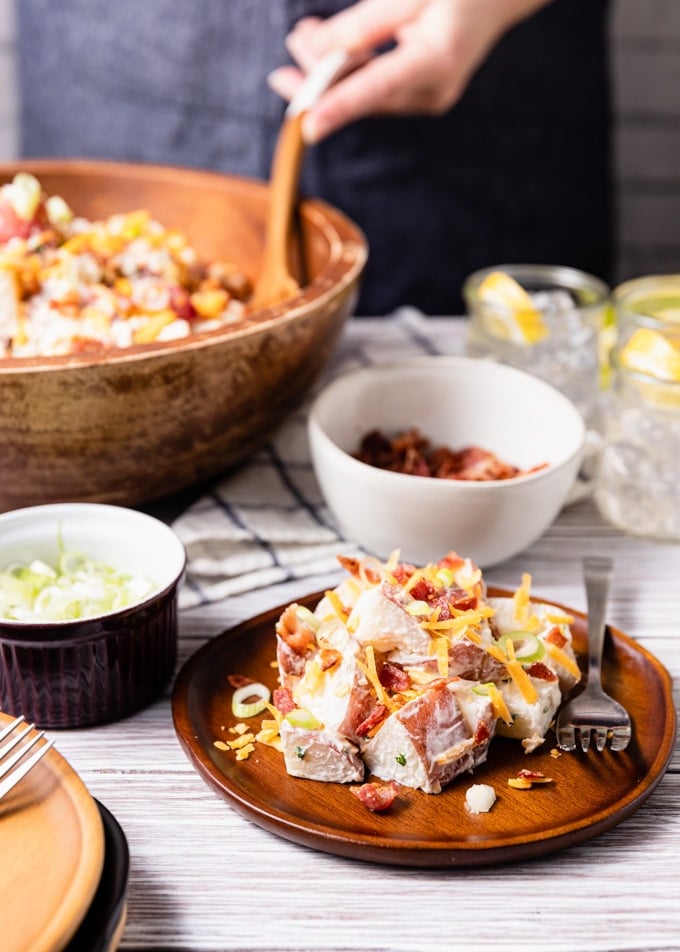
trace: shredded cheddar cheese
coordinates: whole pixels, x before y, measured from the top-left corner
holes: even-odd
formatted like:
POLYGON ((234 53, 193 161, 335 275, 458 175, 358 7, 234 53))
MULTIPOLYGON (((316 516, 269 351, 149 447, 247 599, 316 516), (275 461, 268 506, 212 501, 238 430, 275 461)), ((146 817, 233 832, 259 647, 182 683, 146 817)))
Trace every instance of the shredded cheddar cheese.
POLYGON ((483 640, 481 635, 478 631, 471 627, 466 633, 466 637, 470 641, 476 645, 481 647, 483 644, 483 640))
POLYGON ((502 694, 498 687, 492 683, 487 684, 488 694, 495 715, 509 725, 513 723, 513 718, 506 704, 502 694))
POLYGON ((390 701, 384 688, 378 677, 373 646, 369 644, 365 646, 366 665, 357 659, 357 663, 373 687, 379 702, 389 708, 391 707, 390 701))
POLYGON ((237 750, 246 746, 254 741, 255 736, 251 731, 238 737, 237 739, 227 742, 228 747, 233 750, 237 750))
POLYGON ((554 625, 569 625, 573 624, 574 620, 573 616, 566 614, 547 613, 545 617, 547 622, 554 625))
POLYGON ((507 643, 508 659, 506 662, 506 666, 513 681, 528 704, 533 704, 538 698, 538 694, 535 687, 519 661, 516 661, 514 645, 510 639, 507 643))
POLYGON ((250 758, 248 757, 254 752, 255 748, 254 743, 250 743, 236 751, 235 760, 240 761, 250 758))
POLYGON ((283 719, 283 715, 279 709, 269 702, 266 702, 265 706, 272 716, 279 729, 283 719))
POLYGON ((469 627, 479 625, 482 619, 480 611, 474 610, 470 610, 462 613, 455 617, 449 619, 441 620, 433 614, 429 620, 421 622, 421 627, 432 632, 445 631, 451 636, 462 633, 469 627))
POLYGON ((474 745, 474 738, 468 738, 439 754, 435 759, 437 764, 444 765, 459 759, 464 754, 474 745))
POLYGON ((562 666, 571 674, 576 678, 580 678, 580 670, 575 660, 562 649, 549 642, 545 642, 545 647, 548 654, 556 663, 562 666))
POLYGON ((403 587, 406 592, 410 593, 416 584, 427 577, 426 573, 426 569, 419 569, 421 570, 416 570, 406 582, 403 587))
POLYGON ((447 638, 443 637, 435 638, 434 646, 437 663, 438 671, 441 677, 448 677, 449 661, 449 643, 447 638))
POLYGON ((514 619, 517 624, 518 628, 532 632, 535 632, 540 629, 541 623, 535 614, 531 613, 532 605, 530 597, 530 591, 532 579, 530 573, 523 573, 521 583, 516 590, 513 596, 514 615, 514 619))
POLYGON ((348 614, 341 602, 337 593, 332 590, 327 590, 325 595, 339 619, 344 624, 347 622, 348 614))

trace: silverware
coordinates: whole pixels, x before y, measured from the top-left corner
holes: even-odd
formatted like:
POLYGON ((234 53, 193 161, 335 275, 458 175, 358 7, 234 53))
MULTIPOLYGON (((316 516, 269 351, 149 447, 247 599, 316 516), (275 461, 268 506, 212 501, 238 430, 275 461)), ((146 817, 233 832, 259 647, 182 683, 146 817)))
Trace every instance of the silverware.
POLYGON ((7 741, 0 749, 0 799, 16 786, 26 775, 45 755, 54 744, 54 740, 49 740, 35 749, 29 758, 25 757, 38 743, 45 736, 43 730, 30 736, 35 724, 24 724, 25 716, 21 715, 7 725, 0 733, 0 742, 7 741))
POLYGON ((631 718, 624 707, 604 692, 601 682, 601 659, 606 630, 605 616, 613 564, 611 559, 596 557, 584 558, 583 566, 587 600, 588 628, 588 668, 584 690, 560 709, 555 730, 559 747, 566 751, 574 751, 577 745, 577 733, 581 748, 585 753, 590 748, 592 732, 597 751, 603 751, 609 738, 611 751, 623 751, 629 744, 632 734, 631 718))

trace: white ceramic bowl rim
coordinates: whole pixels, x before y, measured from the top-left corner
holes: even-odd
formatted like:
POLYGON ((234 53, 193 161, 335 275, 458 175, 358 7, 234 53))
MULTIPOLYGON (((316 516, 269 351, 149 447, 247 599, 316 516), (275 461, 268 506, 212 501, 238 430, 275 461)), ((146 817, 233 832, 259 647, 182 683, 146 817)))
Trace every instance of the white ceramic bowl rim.
POLYGON ((13 562, 41 558, 48 562, 56 560, 60 534, 67 550, 74 549, 121 571, 145 576, 155 583, 154 589, 138 601, 124 608, 80 619, 52 621, 0 619, 4 629, 15 628, 18 636, 29 629, 58 629, 82 627, 105 618, 120 617, 142 609, 179 584, 185 571, 186 557, 184 546, 171 528, 154 517, 142 512, 115 505, 92 503, 55 503, 13 510, 0 514, 0 571, 13 562))
MULTIPOLYGON (((348 463, 362 469, 378 471, 382 477, 397 486, 405 481, 412 485, 414 479, 423 481, 431 492, 451 493, 453 487, 465 487, 466 492, 489 493, 500 485, 508 488, 537 481, 571 463, 576 455, 582 452, 586 442, 586 426, 578 410, 563 394, 546 382, 514 367, 479 358, 437 355, 415 357, 406 362, 394 362, 352 369, 339 375, 319 392, 310 409, 309 425, 317 430, 317 435, 347 459, 348 463), (573 425, 573 439, 565 442, 562 455, 536 471, 501 480, 484 481, 445 479, 400 473, 371 466, 353 456, 352 452, 341 447, 328 432, 329 424, 327 417, 329 406, 345 387, 355 385, 363 378, 368 380, 404 374, 417 376, 419 370, 427 372, 434 368, 453 371, 480 367, 480 363, 498 378, 518 382, 523 388, 533 388, 538 396, 549 397, 566 415, 570 415, 573 425)), ((408 420, 404 422, 404 430, 414 424, 408 420)), ((431 439, 431 434, 421 431, 423 436, 431 439)))

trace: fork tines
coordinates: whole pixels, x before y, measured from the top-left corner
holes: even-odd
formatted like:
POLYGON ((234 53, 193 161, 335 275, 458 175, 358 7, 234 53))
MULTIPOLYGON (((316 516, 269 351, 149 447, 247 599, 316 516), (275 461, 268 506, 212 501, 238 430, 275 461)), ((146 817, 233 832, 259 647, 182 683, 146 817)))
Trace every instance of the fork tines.
POLYGON ((26 724, 22 714, 0 731, 0 743, 6 741, 0 749, 0 799, 6 795, 45 755, 54 744, 54 740, 49 740, 35 748, 45 735, 43 730, 30 736, 35 724, 26 724), (25 756, 33 749, 30 757, 25 756))
POLYGON ((631 739, 632 731, 630 726, 618 726, 611 728, 604 727, 600 725, 581 725, 570 724, 558 726, 558 744, 561 749, 568 752, 574 751, 577 746, 577 737, 583 752, 587 752, 591 745, 591 737, 594 737, 594 746, 598 752, 603 752, 610 738, 610 749, 614 752, 621 752, 627 747, 631 739))

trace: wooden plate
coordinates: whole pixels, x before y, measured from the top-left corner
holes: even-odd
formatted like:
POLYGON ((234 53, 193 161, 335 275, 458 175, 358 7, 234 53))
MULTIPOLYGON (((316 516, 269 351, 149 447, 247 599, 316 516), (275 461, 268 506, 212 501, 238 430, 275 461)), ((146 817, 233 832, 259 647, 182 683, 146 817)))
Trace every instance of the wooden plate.
MULTIPOLYGON (((439 867, 488 865, 531 858, 557 851, 589 839, 618 824, 641 806, 661 779, 671 756, 676 726, 670 676, 657 659, 621 632, 611 628, 603 660, 605 689, 627 706, 633 719, 634 737, 626 752, 615 754, 610 751, 551 755, 554 739, 529 756, 516 741, 494 739, 486 765, 458 778, 438 796, 403 788, 389 812, 372 814, 343 785, 291 778, 285 771, 282 755, 261 744, 248 760, 236 761, 233 753, 220 751, 213 742, 225 738, 224 727, 234 723, 227 675, 235 672, 275 687, 276 673, 271 664, 275 657, 274 623, 283 609, 278 607, 212 639, 187 661, 176 682, 172 700, 174 725, 182 746, 200 774, 238 810, 261 827, 294 842, 337 855, 384 864, 439 867), (474 781, 492 784, 499 799, 489 813, 470 817, 464 807, 465 791, 474 781), (508 779, 527 766, 552 777, 554 782, 523 791, 508 787, 508 779)), ((573 627, 576 651, 583 657, 587 643, 585 615, 560 605, 576 619, 573 627)), ((323 593, 316 593, 300 602, 313 607, 323 593)), ((509 592, 490 588, 490 595, 511 596, 509 592)))
MULTIPOLYGON (((43 759, 0 803, 0 931, 3 952, 51 952, 63 948, 77 930, 91 903, 101 877, 104 858, 104 833, 101 815, 96 803, 79 777, 54 747, 43 759)), ((0 712, 0 727, 14 719, 0 712)))

